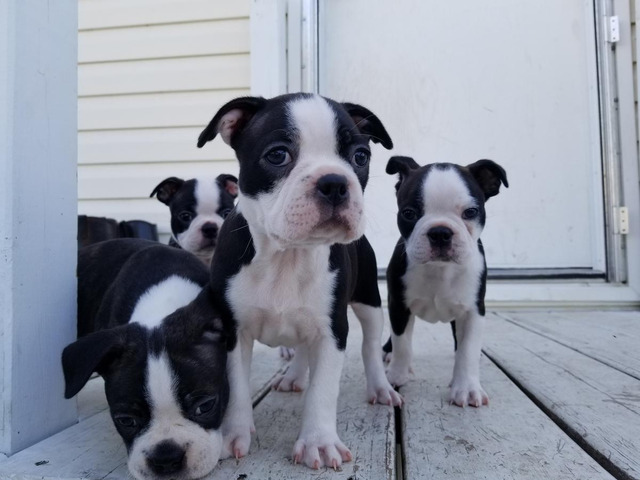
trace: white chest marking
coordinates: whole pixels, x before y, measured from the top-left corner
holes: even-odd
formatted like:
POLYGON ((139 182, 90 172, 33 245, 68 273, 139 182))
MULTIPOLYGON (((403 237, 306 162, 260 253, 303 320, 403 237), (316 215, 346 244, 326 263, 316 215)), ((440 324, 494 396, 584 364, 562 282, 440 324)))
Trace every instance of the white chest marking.
POLYGON ((335 274, 328 271, 329 246, 321 246, 310 248, 294 248, 281 251, 258 252, 252 263, 241 268, 240 272, 230 280, 227 294, 240 330, 263 343, 273 346, 279 345, 290 346, 313 341, 316 337, 330 335, 330 322, 335 274))
POLYGON ((150 329, 159 326, 164 318, 176 310, 186 305, 196 298, 202 289, 200 286, 182 277, 174 275, 148 289, 139 299, 133 312, 129 323, 138 323, 150 329))
POLYGON ((405 286, 405 301, 411 312, 420 318, 432 323, 452 321, 469 311, 476 308, 476 304, 482 266, 480 253, 474 261, 464 265, 452 264, 441 264, 409 265, 403 279, 405 286))

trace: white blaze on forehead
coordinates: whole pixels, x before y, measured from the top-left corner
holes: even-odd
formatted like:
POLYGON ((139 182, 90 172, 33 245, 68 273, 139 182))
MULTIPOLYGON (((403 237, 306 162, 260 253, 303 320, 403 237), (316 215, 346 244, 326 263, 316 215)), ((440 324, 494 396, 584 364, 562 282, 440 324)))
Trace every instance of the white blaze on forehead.
POLYGON ((176 398, 175 392, 176 388, 176 380, 175 375, 171 368, 167 355, 163 352, 159 357, 151 356, 148 358, 146 391, 151 410, 152 421, 162 421, 169 424, 177 419, 182 418, 181 410, 176 398))
POLYGON ((202 287, 185 278, 173 275, 163 281, 151 287, 141 296, 136 305, 129 323, 137 323, 151 329, 159 326, 164 318, 178 309, 186 305, 195 299, 202 289, 202 287))
POLYGON ((471 194, 467 186, 464 181, 456 170, 452 168, 441 169, 437 168, 432 168, 426 177, 423 184, 423 196, 425 213, 430 215, 437 214, 457 214, 461 210, 477 204, 476 200, 471 194))
POLYGON ((300 157, 302 158, 307 155, 330 154, 337 155, 337 145, 336 126, 337 122, 334 110, 330 106, 325 99, 319 96, 311 96, 313 97, 299 99, 294 101, 289 104, 289 117, 292 123, 298 131, 300 146, 300 157))
POLYGON ((194 195, 197 203, 195 207, 196 213, 198 215, 217 215, 217 211, 220 207, 220 189, 215 179, 211 178, 200 177, 196 179, 194 195))

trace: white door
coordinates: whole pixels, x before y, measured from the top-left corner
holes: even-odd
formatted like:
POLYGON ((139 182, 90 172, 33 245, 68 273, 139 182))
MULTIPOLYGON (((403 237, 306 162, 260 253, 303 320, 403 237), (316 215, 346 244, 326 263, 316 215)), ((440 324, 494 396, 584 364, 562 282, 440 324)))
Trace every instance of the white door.
POLYGON ((558 269, 575 268, 605 272, 605 246, 594 10, 592 0, 460 0, 453 2, 437 0, 329 0, 320 2, 319 27, 319 93, 338 100, 360 103, 379 115, 396 145, 391 153, 375 145, 369 187, 365 194, 368 204, 368 235, 376 250, 380 267, 385 267, 398 237, 395 219, 394 179, 383 172, 390 155, 412 155, 419 163, 450 162, 465 164, 489 157, 506 168, 510 186, 487 203, 487 224, 483 236, 489 267, 515 269, 558 269))

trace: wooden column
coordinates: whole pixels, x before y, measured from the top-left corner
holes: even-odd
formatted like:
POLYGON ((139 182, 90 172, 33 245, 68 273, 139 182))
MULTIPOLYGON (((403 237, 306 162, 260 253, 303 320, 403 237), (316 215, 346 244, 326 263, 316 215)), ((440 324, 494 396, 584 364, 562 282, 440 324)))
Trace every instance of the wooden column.
POLYGON ((76 318, 77 198, 76 174, 77 134, 77 0, 3 0, 0 4, 0 155, 0 337, 0 453, 10 455, 76 422, 76 404, 63 398, 64 385, 60 359, 62 348, 74 339, 76 318))

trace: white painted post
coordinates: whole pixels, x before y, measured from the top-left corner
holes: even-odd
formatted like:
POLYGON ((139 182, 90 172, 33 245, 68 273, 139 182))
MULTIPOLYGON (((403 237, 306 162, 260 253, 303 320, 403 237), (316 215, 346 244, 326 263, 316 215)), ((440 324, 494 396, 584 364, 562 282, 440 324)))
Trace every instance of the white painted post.
POLYGON ((251 64, 251 94, 268 98, 282 94, 287 92, 287 31, 286 27, 287 17, 287 5, 286 0, 252 0, 250 14, 251 42, 250 46, 251 64))
POLYGON ((77 188, 76 184, 77 120, 77 0, 0 0, 0 153, 0 308, 0 452, 10 455, 76 422, 76 404, 63 398, 64 385, 60 357, 63 347, 75 338, 76 326, 77 188))

